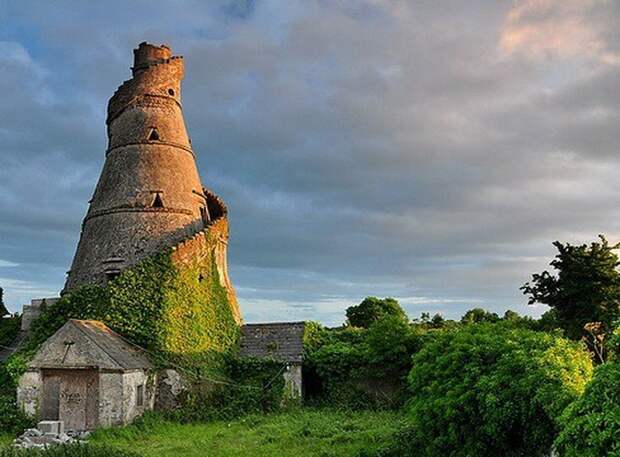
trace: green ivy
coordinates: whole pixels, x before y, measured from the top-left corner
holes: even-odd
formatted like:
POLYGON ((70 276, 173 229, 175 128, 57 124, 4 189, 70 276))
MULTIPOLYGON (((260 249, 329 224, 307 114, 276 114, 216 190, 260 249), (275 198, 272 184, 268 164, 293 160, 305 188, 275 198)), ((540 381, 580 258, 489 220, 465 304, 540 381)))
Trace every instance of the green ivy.
POLYGON ((102 321, 112 329, 148 351, 154 361, 162 366, 179 365, 197 375, 208 373, 222 375, 224 368, 224 355, 236 347, 240 332, 225 288, 221 286, 213 249, 208 248, 188 264, 176 264, 172 259, 172 251, 167 251, 151 256, 123 273, 105 286, 86 285, 73 290, 54 304, 44 309, 39 317, 33 323, 28 341, 22 350, 12 358, 28 358, 69 319, 92 319, 102 321))

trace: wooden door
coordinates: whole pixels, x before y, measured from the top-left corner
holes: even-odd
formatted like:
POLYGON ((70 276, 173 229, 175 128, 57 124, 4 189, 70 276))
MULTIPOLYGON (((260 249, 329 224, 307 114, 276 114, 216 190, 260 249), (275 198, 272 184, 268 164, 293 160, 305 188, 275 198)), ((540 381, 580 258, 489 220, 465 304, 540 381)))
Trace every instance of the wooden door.
POLYGON ((59 420, 60 385, 61 379, 57 374, 51 373, 47 370, 42 370, 42 393, 41 416, 41 420, 59 420))
POLYGON ((45 408, 45 379, 49 379, 48 410, 51 417, 55 411, 55 419, 64 421, 65 430, 83 431, 95 428, 98 424, 98 370, 68 370, 48 370, 44 380, 44 410, 45 408), (57 400, 54 404, 54 392, 57 392, 57 400), (54 405, 57 405, 54 412, 54 405))

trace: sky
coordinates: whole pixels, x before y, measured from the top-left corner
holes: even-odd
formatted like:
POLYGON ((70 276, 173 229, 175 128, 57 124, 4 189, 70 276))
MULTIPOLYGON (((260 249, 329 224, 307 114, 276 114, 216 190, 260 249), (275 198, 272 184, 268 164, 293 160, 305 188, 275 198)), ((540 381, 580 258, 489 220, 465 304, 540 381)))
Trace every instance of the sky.
POLYGON ((620 155, 620 0, 366 0, 110 1, 103 2, 0 0, 0 281, 9 308, 15 311, 32 298, 56 295, 62 287, 76 247, 80 226, 103 164, 106 145, 105 112, 108 99, 130 73, 132 50, 142 41, 168 45, 185 58, 184 113, 204 184, 223 197, 230 209, 229 268, 246 321, 316 320, 331 326, 343 323, 345 309, 369 295, 396 297, 413 319, 424 312, 455 318, 477 306, 501 313, 508 309, 538 317, 545 306, 530 306, 518 288, 534 273, 545 269, 555 253, 551 242, 591 243, 602 232, 613 242, 620 241, 620 155))

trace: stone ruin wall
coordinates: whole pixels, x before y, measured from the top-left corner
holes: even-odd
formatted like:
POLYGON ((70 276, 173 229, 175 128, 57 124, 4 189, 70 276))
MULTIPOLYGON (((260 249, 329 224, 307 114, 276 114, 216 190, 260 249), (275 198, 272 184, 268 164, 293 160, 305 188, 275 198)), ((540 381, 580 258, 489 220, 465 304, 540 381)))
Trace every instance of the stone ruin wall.
POLYGON ((226 290, 228 301, 236 321, 240 324, 242 319, 234 288, 228 275, 227 254, 229 231, 227 208, 223 201, 208 189, 204 189, 212 219, 211 223, 203 230, 173 247, 172 259, 175 264, 188 264, 214 259, 220 285, 226 290))

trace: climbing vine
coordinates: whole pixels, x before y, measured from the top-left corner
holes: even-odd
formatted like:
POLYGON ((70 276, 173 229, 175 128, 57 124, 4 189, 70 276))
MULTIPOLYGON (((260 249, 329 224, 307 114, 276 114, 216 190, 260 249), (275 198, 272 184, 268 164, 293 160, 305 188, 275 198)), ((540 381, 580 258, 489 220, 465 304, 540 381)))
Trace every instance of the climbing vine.
POLYGON ((149 352, 155 362, 162 365, 179 364, 188 369, 194 369, 213 374, 223 372, 223 355, 236 346, 239 330, 225 288, 221 285, 215 259, 214 250, 208 248, 187 263, 173 262, 171 250, 151 256, 123 273, 105 286, 87 285, 75 289, 54 304, 44 309, 39 318, 33 322, 31 334, 21 354, 31 356, 41 344, 54 333, 69 319, 93 319, 102 321, 112 329, 149 352))

